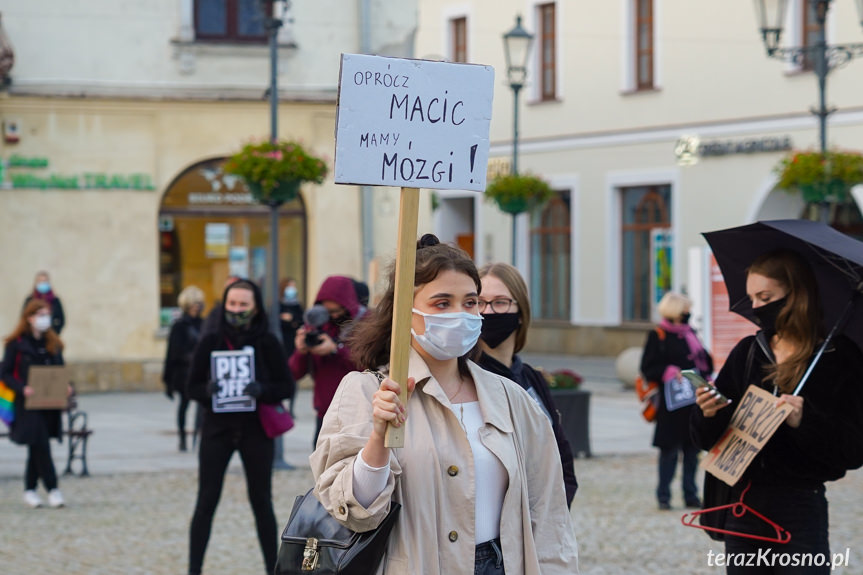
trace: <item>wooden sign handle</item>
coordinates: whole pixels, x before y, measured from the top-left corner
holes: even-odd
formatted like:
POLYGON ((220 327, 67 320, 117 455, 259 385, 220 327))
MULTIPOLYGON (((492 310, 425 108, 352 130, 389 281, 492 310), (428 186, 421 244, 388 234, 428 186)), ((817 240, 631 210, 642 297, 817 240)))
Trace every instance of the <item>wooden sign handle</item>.
MULTIPOLYGON (((419 188, 401 188, 398 233, 398 244, 395 269, 395 284, 391 338, 389 378, 401 385, 400 399, 405 406, 408 400, 407 386, 409 355, 411 340, 410 336, 415 272, 419 198, 419 188)), ((404 425, 398 428, 388 424, 385 446, 389 448, 404 446, 404 425)))

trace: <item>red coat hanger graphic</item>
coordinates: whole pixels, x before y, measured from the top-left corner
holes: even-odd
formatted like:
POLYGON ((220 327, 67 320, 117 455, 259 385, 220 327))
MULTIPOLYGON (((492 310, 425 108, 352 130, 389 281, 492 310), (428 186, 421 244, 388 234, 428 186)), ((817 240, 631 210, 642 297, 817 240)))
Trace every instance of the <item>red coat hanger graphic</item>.
POLYGON ((783 544, 789 543, 792 535, 781 526, 750 507, 743 500, 751 485, 751 481, 741 494, 740 499, 736 502, 700 510, 685 514, 681 518, 682 524, 686 526, 729 535, 783 544), (737 519, 749 512, 773 528, 776 533, 775 537, 770 537, 695 524, 695 520, 702 515, 728 509, 737 519))

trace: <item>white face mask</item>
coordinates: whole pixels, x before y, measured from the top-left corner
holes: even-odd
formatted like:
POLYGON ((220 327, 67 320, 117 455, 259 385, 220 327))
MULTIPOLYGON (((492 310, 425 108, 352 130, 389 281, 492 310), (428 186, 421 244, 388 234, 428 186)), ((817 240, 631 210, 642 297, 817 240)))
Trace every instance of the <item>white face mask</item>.
POLYGON ((440 360, 448 360, 463 356, 475 346, 480 335, 482 323, 482 316, 464 312, 429 314, 413 309, 412 312, 424 317, 425 332, 419 336, 412 328, 412 333, 421 347, 434 358, 440 360))
POLYGON ((44 332, 51 328, 51 317, 47 315, 39 315, 34 318, 33 326, 35 330, 40 332, 44 332))

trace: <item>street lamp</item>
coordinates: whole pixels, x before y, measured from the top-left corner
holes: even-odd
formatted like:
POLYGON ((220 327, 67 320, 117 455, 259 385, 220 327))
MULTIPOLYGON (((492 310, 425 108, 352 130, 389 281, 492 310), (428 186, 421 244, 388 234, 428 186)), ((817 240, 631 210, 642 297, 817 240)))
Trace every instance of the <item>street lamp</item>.
MULTIPOLYGON (((534 37, 522 27, 522 19, 520 15, 516 17, 515 27, 503 35, 508 82, 513 92, 513 145, 511 171, 512 175, 518 175, 518 141, 519 133, 518 98, 520 90, 524 85, 527 72, 527 62, 531 45, 534 37)), ((513 266, 516 262, 516 214, 512 215, 512 254, 513 266)))
MULTIPOLYGON (((274 145, 278 140, 278 32, 282 25, 282 20, 274 15, 275 2, 285 2, 283 14, 287 14, 290 0, 260 0, 265 21, 264 25, 268 35, 270 66, 269 88, 268 88, 270 108, 270 139, 274 145)), ((270 234, 271 254, 270 277, 270 307, 269 320, 272 333, 281 341, 282 337, 280 324, 279 263, 279 211, 282 201, 278 200, 269 200, 268 205, 270 209, 270 234)), ((294 469, 294 466, 283 460, 283 443, 282 436, 277 436, 274 445, 274 456, 273 465, 275 469, 294 469)), ((293 396, 290 400, 290 410, 293 414, 293 396)))
MULTIPOLYGON (((826 78, 830 71, 847 63, 856 57, 863 55, 863 44, 826 45, 825 24, 831 0, 803 0, 810 3, 818 25, 816 41, 813 45, 796 47, 779 47, 788 1, 784 0, 755 0, 755 6, 762 37, 768 57, 774 58, 799 65, 808 59, 813 62, 819 88, 819 108, 811 110, 819 119, 820 153, 825 154, 827 150, 826 130, 827 118, 833 110, 829 110, 826 105, 826 78)), ((863 24, 863 0, 855 0, 862 26, 863 24)))

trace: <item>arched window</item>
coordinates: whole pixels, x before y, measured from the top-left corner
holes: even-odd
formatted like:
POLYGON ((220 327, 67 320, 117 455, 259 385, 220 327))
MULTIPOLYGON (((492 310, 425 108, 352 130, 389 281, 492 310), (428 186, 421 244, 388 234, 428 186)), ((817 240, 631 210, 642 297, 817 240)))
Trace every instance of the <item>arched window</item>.
MULTIPOLYGON (((160 325, 167 326, 177 314, 177 296, 184 287, 194 284, 204 291, 208 310, 221 297, 224 284, 229 274, 252 279, 263 288, 266 302, 271 302, 269 277, 270 271, 270 209, 255 202, 240 178, 221 172, 225 157, 200 162, 187 168, 171 182, 164 194, 159 213, 159 247, 160 325)), ((279 278, 293 277, 301 287, 306 284, 306 222, 305 207, 301 196, 280 207, 279 228, 279 278)))

